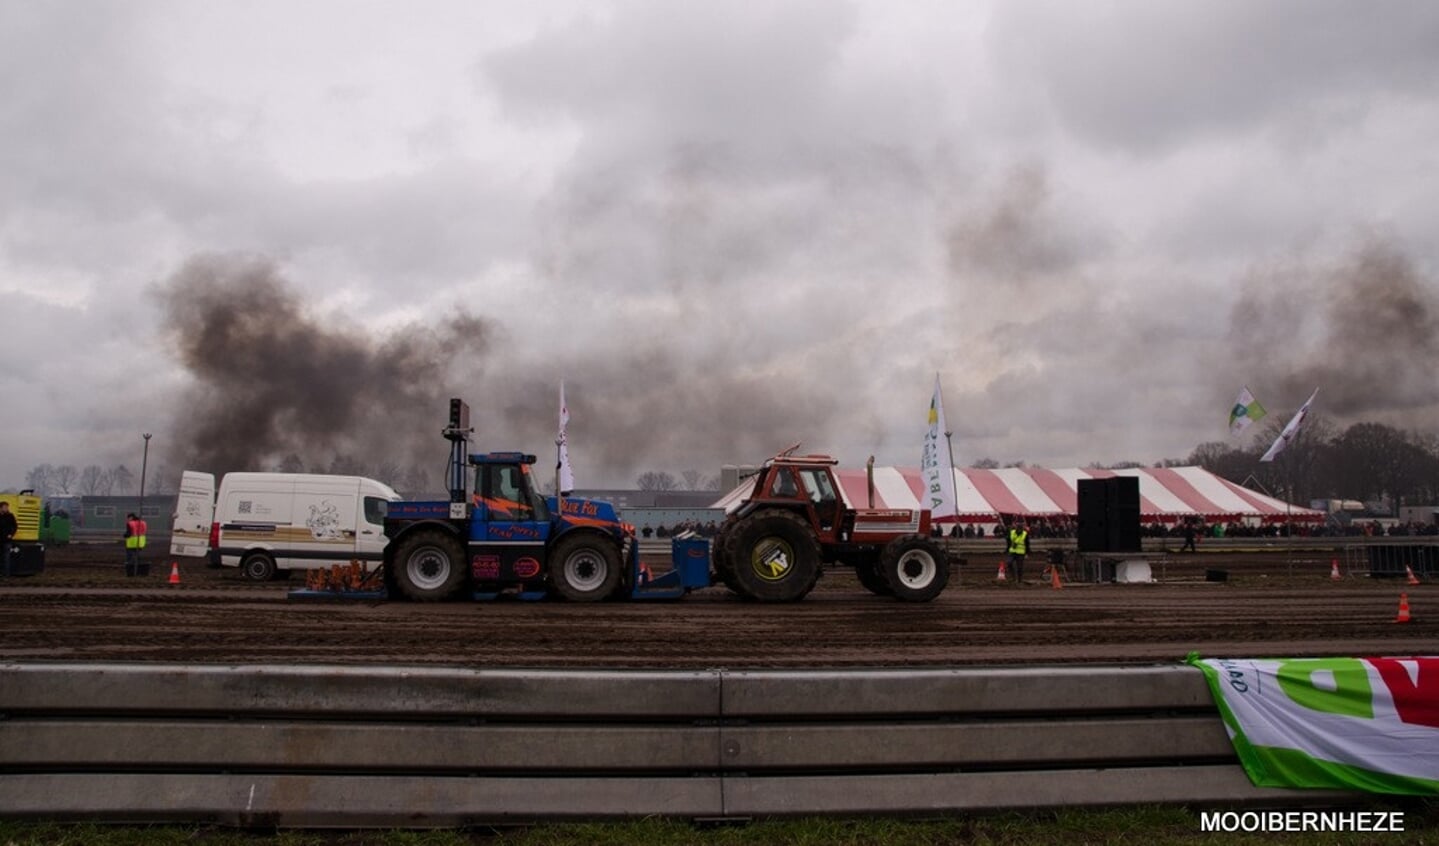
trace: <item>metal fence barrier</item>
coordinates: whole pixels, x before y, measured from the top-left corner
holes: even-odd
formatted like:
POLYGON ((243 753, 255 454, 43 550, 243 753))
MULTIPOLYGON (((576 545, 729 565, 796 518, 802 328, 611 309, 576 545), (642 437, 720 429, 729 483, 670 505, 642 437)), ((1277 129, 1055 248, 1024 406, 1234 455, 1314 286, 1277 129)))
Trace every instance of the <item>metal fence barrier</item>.
POLYGON ((1207 806, 1332 802, 1344 794, 1253 788, 1240 768, 1199 670, 1181 666, 897 670, 610 672, 370 667, 0 663, 0 817, 15 819, 208 822, 248 827, 444 827, 660 815, 688 819, 738 819, 820 814, 931 816, 1006 808, 1177 803, 1207 806))

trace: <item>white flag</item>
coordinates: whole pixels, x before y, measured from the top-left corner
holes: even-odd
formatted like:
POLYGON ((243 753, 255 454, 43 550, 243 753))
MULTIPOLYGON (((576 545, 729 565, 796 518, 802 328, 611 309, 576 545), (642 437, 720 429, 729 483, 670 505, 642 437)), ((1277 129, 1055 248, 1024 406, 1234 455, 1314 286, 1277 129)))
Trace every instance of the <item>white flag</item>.
POLYGON ((556 442, 557 446, 557 482, 559 487, 558 492, 562 496, 573 492, 575 485, 573 474, 568 455, 567 440, 567 425, 569 421, 569 414, 565 400, 564 384, 562 380, 560 388, 560 404, 558 434, 556 442))
POLYGON ((1296 436, 1309 411, 1310 406, 1317 395, 1318 388, 1316 388, 1309 399, 1305 402, 1294 416, 1286 425, 1278 437, 1268 450, 1259 460, 1263 462, 1272 461, 1279 453, 1283 451, 1296 436))
POLYGON ((928 429, 924 439, 921 467, 921 473, 926 492, 924 506, 930 510, 933 518, 948 517, 957 517, 956 497, 953 472, 947 453, 947 441, 942 443, 940 439, 947 436, 939 375, 936 374, 934 391, 928 416, 928 429))
POLYGON ((1229 428, 1232 435, 1237 435, 1243 432, 1249 425, 1265 416, 1267 412, 1258 402, 1247 387, 1245 386, 1240 393, 1231 410, 1229 418, 1229 428))

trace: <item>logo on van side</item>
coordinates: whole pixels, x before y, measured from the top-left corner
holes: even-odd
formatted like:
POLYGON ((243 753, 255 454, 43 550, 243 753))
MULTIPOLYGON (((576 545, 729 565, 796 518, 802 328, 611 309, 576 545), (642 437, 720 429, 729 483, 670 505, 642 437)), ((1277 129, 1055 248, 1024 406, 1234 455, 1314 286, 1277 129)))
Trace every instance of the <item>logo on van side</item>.
POLYGON ((337 507, 328 500, 322 500, 320 505, 310 505, 308 518, 305 525, 310 529, 313 536, 318 539, 336 539, 342 536, 339 527, 339 515, 337 507))

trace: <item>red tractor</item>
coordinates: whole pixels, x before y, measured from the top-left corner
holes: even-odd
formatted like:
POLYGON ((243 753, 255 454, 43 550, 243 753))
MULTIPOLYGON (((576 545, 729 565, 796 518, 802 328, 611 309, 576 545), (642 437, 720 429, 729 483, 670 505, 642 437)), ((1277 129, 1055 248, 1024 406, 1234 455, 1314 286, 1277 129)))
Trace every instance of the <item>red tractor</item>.
POLYGON ((729 515, 714 540, 712 557, 717 578, 739 595, 759 601, 780 602, 800 600, 815 586, 824 565, 853 566, 862 585, 873 593, 913 602, 929 601, 943 591, 949 579, 949 564, 943 547, 929 537, 931 514, 926 510, 851 508, 843 499, 834 471, 837 461, 825 455, 793 455, 794 446, 766 462, 756 476, 749 496, 729 515))

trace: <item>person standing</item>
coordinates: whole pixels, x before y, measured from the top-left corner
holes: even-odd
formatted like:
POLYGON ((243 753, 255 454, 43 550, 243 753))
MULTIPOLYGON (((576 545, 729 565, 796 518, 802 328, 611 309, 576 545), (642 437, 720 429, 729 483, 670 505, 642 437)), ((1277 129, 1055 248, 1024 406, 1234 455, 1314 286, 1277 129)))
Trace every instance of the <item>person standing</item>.
POLYGON ((0 568, 3 568, 3 575, 7 577, 11 576, 11 547, 13 539, 18 531, 18 523, 15 516, 11 511, 9 501, 0 501, 0 568))
POLYGON ((144 551, 147 545, 147 536, 148 526, 141 513, 137 513, 136 518, 138 533, 138 547, 136 559, 136 572, 138 576, 149 576, 149 563, 144 558, 144 551))
POLYGON ((139 554, 145 543, 144 530, 144 524, 135 513, 129 512, 126 519, 124 536, 125 554, 125 576, 131 577, 140 575, 139 554))
POLYGON ((1186 520, 1183 527, 1182 534, 1184 542, 1180 552, 1184 552, 1197 553, 1196 541, 1197 531, 1192 521, 1186 520))
POLYGON ((1021 517, 1014 526, 1008 530, 1007 561, 1007 566, 1010 577, 1016 585, 1023 583, 1023 570, 1024 562, 1029 550, 1029 530, 1025 520, 1021 517))

